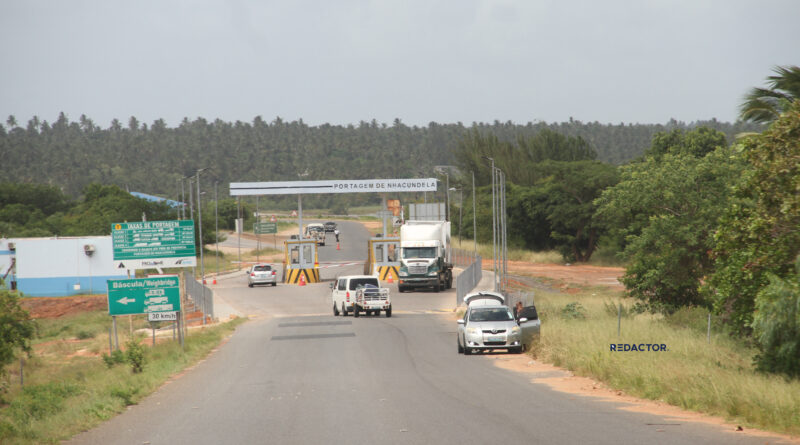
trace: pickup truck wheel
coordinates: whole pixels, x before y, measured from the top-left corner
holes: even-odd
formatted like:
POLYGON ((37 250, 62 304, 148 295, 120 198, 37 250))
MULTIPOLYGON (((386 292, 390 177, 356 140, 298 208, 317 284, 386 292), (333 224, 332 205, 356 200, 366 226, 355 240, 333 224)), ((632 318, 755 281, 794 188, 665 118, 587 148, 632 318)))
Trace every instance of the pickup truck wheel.
POLYGON ((388 318, 390 318, 392 315, 392 309, 391 307, 385 310, 386 316, 388 318))
POLYGON ((339 312, 338 308, 334 302, 333 307, 333 312, 334 316, 339 316, 339 312))
POLYGON ((342 304, 342 308, 341 310, 342 316, 347 316, 348 314, 348 313, 345 306, 344 301, 342 304))
POLYGON ((359 311, 359 310, 358 306, 354 304, 353 307, 353 316, 357 318, 360 316, 359 311))

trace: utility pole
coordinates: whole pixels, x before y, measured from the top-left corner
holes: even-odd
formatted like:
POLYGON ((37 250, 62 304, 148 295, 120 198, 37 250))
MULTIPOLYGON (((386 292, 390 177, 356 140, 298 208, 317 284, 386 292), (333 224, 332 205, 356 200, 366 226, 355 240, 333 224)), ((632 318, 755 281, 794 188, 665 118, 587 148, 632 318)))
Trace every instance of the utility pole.
MULTIPOLYGON (((198 213, 199 238, 199 242, 201 262, 201 283, 205 284, 204 268, 204 264, 203 259, 204 258, 203 251, 202 224, 200 185, 200 173, 208 168, 202 168, 197 170, 196 177, 197 175, 197 191, 198 213)), ((204 322, 205 320, 205 313, 204 315, 204 322)))
POLYGON ((477 256, 477 236, 476 213, 476 202, 475 179, 475 175, 473 170, 472 175, 472 186, 473 208, 473 231, 474 251, 477 256))
POLYGON ((217 190, 218 182, 216 179, 214 184, 215 202, 215 243, 216 247, 215 252, 216 276, 218 279, 219 275, 219 256, 218 223, 218 197, 217 190))

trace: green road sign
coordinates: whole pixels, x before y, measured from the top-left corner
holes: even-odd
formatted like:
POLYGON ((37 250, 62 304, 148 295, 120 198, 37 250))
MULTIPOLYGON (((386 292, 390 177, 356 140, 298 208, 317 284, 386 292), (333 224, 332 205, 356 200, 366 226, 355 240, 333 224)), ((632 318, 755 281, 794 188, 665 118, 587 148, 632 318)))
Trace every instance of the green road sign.
POLYGON ((273 234, 277 233, 277 222, 258 222, 254 224, 254 233, 259 234, 273 234))
POLYGON ((163 276, 158 277, 139 279, 130 279, 108 280, 108 297, 109 315, 123 315, 180 311, 180 297, 179 280, 177 276, 163 276))
POLYGON ((155 221, 120 223, 115 223, 111 225, 113 248, 113 258, 119 269, 130 269, 168 267, 191 267, 196 266, 195 233, 193 220, 176 220, 174 221, 155 221))

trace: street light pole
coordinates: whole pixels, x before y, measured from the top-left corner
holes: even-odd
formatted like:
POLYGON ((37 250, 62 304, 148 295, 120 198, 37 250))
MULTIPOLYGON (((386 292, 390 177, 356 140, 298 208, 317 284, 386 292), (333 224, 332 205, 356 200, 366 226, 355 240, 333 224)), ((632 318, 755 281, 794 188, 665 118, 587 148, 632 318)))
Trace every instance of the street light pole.
POLYGON ((494 159, 483 155, 483 158, 491 162, 492 186, 492 206, 493 240, 493 262, 494 284, 494 291, 498 291, 497 275, 498 271, 497 262, 497 220, 496 197, 495 189, 496 177, 495 163, 494 159))
POLYGON ((197 170, 196 176, 197 188, 198 214, 199 240, 201 262, 201 282, 205 285, 204 265, 203 258, 204 260, 203 249, 202 226, 201 200, 200 198, 200 173, 208 168, 202 168, 197 170))
POLYGON ((477 236, 476 213, 476 202, 475 179, 474 170, 472 173, 472 186, 473 208, 473 231, 474 251, 477 256, 477 236))
POLYGON ((218 223, 218 195, 217 190, 218 182, 216 179, 214 184, 215 202, 215 243, 216 247, 215 252, 216 277, 215 279, 219 277, 219 256, 218 223))

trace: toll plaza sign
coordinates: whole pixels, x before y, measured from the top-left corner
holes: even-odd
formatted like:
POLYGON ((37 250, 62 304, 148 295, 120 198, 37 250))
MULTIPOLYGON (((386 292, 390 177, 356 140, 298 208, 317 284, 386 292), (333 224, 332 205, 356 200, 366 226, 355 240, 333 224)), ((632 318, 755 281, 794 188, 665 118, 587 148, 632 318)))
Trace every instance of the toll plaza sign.
POLYGON ((230 196, 288 194, 315 194, 338 193, 387 192, 435 192, 437 188, 437 179, 433 178, 423 179, 381 179, 347 180, 298 181, 276 182, 252 182, 230 183, 230 196))
POLYGON ((125 315, 164 312, 171 312, 180 311, 180 297, 179 278, 175 276, 163 276, 155 278, 108 280, 108 299, 109 315, 125 315))
POLYGON ((115 223, 111 226, 114 262, 118 269, 133 269, 175 267, 196 267, 196 255, 194 221, 190 220, 175 220, 173 221, 155 221, 120 223, 115 223))

